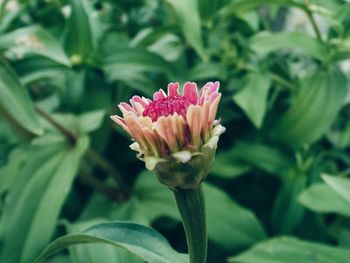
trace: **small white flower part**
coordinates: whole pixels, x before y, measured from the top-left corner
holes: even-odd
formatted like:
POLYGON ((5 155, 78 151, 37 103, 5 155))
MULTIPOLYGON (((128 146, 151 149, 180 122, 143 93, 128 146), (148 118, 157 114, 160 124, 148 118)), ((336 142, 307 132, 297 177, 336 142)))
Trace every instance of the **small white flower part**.
POLYGON ((177 160, 183 163, 185 163, 189 161, 191 159, 192 155, 190 151, 179 151, 181 152, 177 152, 173 154, 173 157, 177 160))

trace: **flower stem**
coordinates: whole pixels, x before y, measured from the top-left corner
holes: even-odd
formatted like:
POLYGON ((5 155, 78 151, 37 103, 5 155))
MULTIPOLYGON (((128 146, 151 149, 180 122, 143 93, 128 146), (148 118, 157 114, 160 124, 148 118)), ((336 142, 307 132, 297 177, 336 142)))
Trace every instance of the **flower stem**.
POLYGON ((181 189, 174 191, 176 202, 182 218, 183 224, 185 230, 186 236, 190 259, 190 263, 205 263, 207 254, 207 236, 206 225, 205 202, 202 187, 201 185, 197 188, 191 189, 181 189))

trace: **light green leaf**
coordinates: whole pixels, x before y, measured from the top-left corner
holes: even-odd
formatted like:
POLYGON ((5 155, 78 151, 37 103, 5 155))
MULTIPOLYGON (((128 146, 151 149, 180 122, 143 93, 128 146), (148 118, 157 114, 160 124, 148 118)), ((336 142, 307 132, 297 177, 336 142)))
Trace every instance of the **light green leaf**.
POLYGON ((77 129, 83 133, 86 133, 91 132, 97 129, 101 126, 103 122, 106 118, 106 112, 103 108, 103 110, 98 110, 84 113, 79 116, 77 122, 78 120, 78 126, 80 127, 77 129))
POLYGON ((346 216, 350 217, 350 202, 345 199, 333 189, 329 186, 322 183, 318 183, 303 191, 299 196, 299 202, 309 209, 316 212, 325 213, 337 213, 346 216))
POLYGON ((65 47, 68 53, 73 64, 79 64, 83 62, 86 57, 91 57, 94 47, 91 25, 88 15, 88 1, 84 0, 70 0, 72 11, 69 18, 66 29, 65 40, 65 47))
MULTIPOLYGON (((128 251, 122 248, 118 248, 114 246, 107 244, 85 244, 77 246, 71 246, 68 248, 70 256, 72 263, 82 263, 80 262, 89 263, 116 263, 114 262, 140 263, 145 262, 128 251)), ((67 223, 65 224, 69 234, 76 234, 80 233, 89 228, 97 224, 103 223, 106 220, 98 219, 93 219, 95 220, 85 221, 72 224, 67 223)))
POLYGON ((277 139, 293 148, 297 148, 303 145, 311 143, 319 139, 330 127, 336 117, 344 102, 347 90, 346 85, 347 82, 343 74, 338 70, 333 69, 326 72, 321 71, 303 80, 300 89, 293 100, 289 109, 282 117, 280 121, 276 122, 277 124, 272 130, 272 136, 277 139))
POLYGON ((223 192, 217 188, 208 184, 204 184, 204 188, 203 188, 205 196, 207 211, 207 222, 209 238, 222 247, 228 250, 239 249, 253 244, 266 238, 264 230, 258 220, 252 212, 240 206, 233 200, 223 192))
POLYGON ((39 135, 43 132, 41 127, 28 93, 21 85, 17 77, 10 67, 2 60, 0 58, 0 112, 4 111, 21 126, 34 134, 39 135))
POLYGON ((69 67, 70 63, 69 60, 62 48, 59 42, 48 32, 41 27, 37 26, 31 26, 29 27, 21 28, 10 32, 0 37, 0 50, 6 50, 5 55, 11 58, 16 59, 20 59, 24 58, 28 54, 33 54, 40 55, 64 65, 69 67))
MULTIPOLYGON (((220 161, 222 159, 227 160, 231 160, 232 164, 236 163, 240 163, 244 170, 244 165, 249 166, 254 166, 265 171, 269 173, 280 175, 281 173, 289 169, 291 162, 286 154, 271 146, 257 143, 239 143, 229 151, 227 151, 218 156, 220 161)), ((214 165, 214 172, 218 170, 214 165)))
POLYGON ((196 51, 203 60, 207 60, 207 56, 204 50, 202 41, 201 24, 198 8, 197 0, 166 0, 173 8, 180 26, 187 41, 196 51))
POLYGON ((246 82, 243 88, 237 93, 233 97, 233 99, 247 115, 256 128, 261 128, 265 114, 267 105, 267 97, 271 84, 271 80, 267 74, 257 72, 255 73, 250 73, 246 78, 246 82))
POLYGON ((315 263, 313 262, 322 263, 346 263, 349 261, 350 251, 345 249, 325 245, 317 243, 307 242, 289 237, 282 237, 278 238, 275 238, 261 243, 255 246, 251 249, 237 256, 231 257, 228 262, 251 263, 315 263))
POLYGON ((350 186, 350 179, 342 177, 338 177, 324 174, 323 176, 322 174, 322 178, 328 186, 329 186, 348 202, 350 202, 350 190, 349 192, 350 186))
POLYGON ((196 65, 196 66, 192 68, 189 74, 189 79, 193 81, 199 80, 218 79, 223 79, 225 76, 225 70, 222 66, 222 65, 214 63, 201 63, 196 65))
POLYGON ((326 45, 314 38, 304 34, 296 32, 289 32, 273 33, 263 32, 253 36, 250 40, 250 48, 256 53, 262 56, 266 56, 271 52, 282 50, 291 49, 300 51, 307 55, 311 56, 317 59, 324 61, 329 57, 329 49, 326 45))
POLYGON ((71 234, 57 239, 44 250, 36 262, 44 262, 45 258, 66 248, 73 245, 95 243, 108 244, 123 248, 128 250, 146 261, 154 263, 177 263, 188 262, 187 255, 180 254, 173 250, 166 239, 157 232, 156 231, 141 225, 130 223, 106 223, 97 225, 87 230, 81 234, 71 234))
POLYGON ((82 137, 77 143, 74 148, 67 148, 67 144, 60 143, 39 148, 40 150, 38 154, 33 153, 21 172, 19 178, 7 197, 7 201, 4 208, 4 215, 1 224, 4 243, 3 251, 1 256, 9 263, 22 262, 32 262, 41 250, 46 246, 53 234, 61 208, 73 182, 74 178, 79 166, 81 158, 88 146, 88 138, 82 137))
POLYGON ((243 174, 251 170, 251 165, 248 164, 243 161, 239 160, 237 160, 229 154, 226 152, 225 152, 218 154, 215 158, 215 162, 211 172, 212 173, 218 176, 225 178, 234 178, 243 174))

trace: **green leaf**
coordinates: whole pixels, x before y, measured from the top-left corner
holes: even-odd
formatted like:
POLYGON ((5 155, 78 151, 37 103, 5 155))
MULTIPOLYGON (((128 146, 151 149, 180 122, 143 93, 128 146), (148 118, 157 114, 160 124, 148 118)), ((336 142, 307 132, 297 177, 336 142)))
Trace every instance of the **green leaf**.
POLYGON ((145 50, 139 49, 132 49, 128 48, 126 49, 121 49, 105 57, 103 62, 105 70, 109 76, 112 80, 123 78, 123 74, 127 74, 128 71, 135 72, 162 72, 170 76, 172 76, 173 71, 169 63, 164 60, 163 58, 156 54, 145 50))
POLYGON ((336 117, 344 102, 347 90, 345 76, 338 70, 333 69, 326 72, 321 71, 303 80, 300 89, 296 95, 290 107, 273 129, 271 135, 277 139, 293 148, 297 148, 303 145, 311 143, 319 139, 330 127, 336 117))
POLYGON ((94 131, 98 129, 106 118, 106 112, 103 108, 102 110, 97 110, 89 112, 86 112, 82 114, 78 117, 78 130, 82 133, 86 133, 94 131))
MULTIPOLYGON (((136 263, 140 263, 145 262, 128 251, 122 248, 118 248, 114 246, 107 244, 84 244, 82 245, 69 247, 69 252, 72 263, 82 263, 80 262, 89 263, 98 263, 119 262, 136 263)), ((95 219, 93 220, 78 222, 73 224, 65 223, 67 231, 68 229, 68 234, 76 234, 80 233, 89 228, 104 221, 101 219, 95 219)))
POLYGON ((349 193, 350 185, 350 179, 342 177, 339 177, 327 175, 323 174, 325 175, 322 175, 322 178, 328 186, 332 188, 335 191, 348 202, 350 202, 350 191, 349 193))
POLYGON ((2 60, 0 58, 0 113, 1 109, 11 116, 11 118, 14 119, 17 124, 34 134, 39 135, 43 132, 28 93, 21 85, 17 77, 10 67, 2 60))
POLYGON ((250 170, 251 170, 251 165, 241 161, 242 160, 237 160, 228 153, 226 152, 222 152, 215 157, 215 162, 211 172, 212 173, 220 177, 225 178, 234 178, 238 176, 242 175, 250 170))
POLYGON ((251 263, 294 263, 298 262, 307 263, 311 263, 315 262, 320 263, 346 263, 349 261, 350 251, 346 249, 338 248, 316 243, 302 241, 295 238, 287 237, 282 237, 278 238, 275 238, 261 243, 255 246, 251 249, 237 256, 231 257, 228 262, 251 263))
POLYGON ((4 228, 2 232, 4 243, 2 254, 2 258, 6 259, 6 262, 33 262, 34 259, 50 240, 55 229, 59 213, 72 184, 80 163, 81 158, 88 146, 88 138, 82 137, 78 142, 74 148, 68 148, 66 143, 58 143, 44 147, 40 147, 38 153, 33 152, 27 163, 23 168, 16 183, 8 195, 8 200, 5 204, 4 213, 1 224, 4 228))
POLYGON ((248 12, 259 7, 260 6, 270 4, 293 6, 300 7, 301 5, 296 2, 292 0, 234 0, 236 1, 231 1, 230 5, 228 5, 227 9, 232 12, 239 14, 243 13, 248 12))
POLYGON ((169 63, 164 60, 163 58, 156 54, 142 49, 135 49, 125 48, 116 51, 112 54, 105 57, 103 63, 103 67, 109 80, 114 81, 122 81, 127 85, 149 96, 152 96, 155 90, 155 85, 149 78, 144 76, 145 71, 150 73, 159 72, 163 73, 170 79, 176 79, 175 75, 172 68, 169 63))
MULTIPOLYGON (((303 174, 301 172, 292 170, 291 172, 285 173, 285 175, 282 187, 279 192, 276 200, 274 206, 272 214, 272 224, 276 232, 280 234, 288 234, 292 232, 301 220, 304 214, 305 210, 303 206, 299 203, 297 198, 306 185, 307 177, 303 174)), ((282 173, 286 171, 281 171, 282 173)))
POLYGON ((167 187, 159 183, 153 174, 147 171, 145 171, 139 175, 132 191, 131 197, 125 202, 120 203, 110 202, 104 197, 100 195, 95 195, 91 200, 87 208, 82 215, 82 219, 99 217, 102 215, 110 219, 126 220, 135 222, 146 225, 151 225, 152 221, 161 216, 167 216, 179 220, 180 218, 176 205, 175 200, 170 191, 167 187))
POLYGON ((321 42, 314 38, 304 34, 296 32, 289 32, 273 33, 263 32, 253 36, 250 40, 249 43, 250 48, 257 54, 261 56, 265 56, 272 52, 289 49, 297 50, 302 52, 306 55, 311 56, 322 61, 326 60, 329 56, 329 48, 321 42))
POLYGON ((233 200, 223 192, 217 188, 208 184, 204 184, 204 189, 203 187, 206 202, 207 212, 207 225, 209 238, 216 243, 227 250, 240 249, 255 243, 266 238, 264 230, 258 220, 252 212, 240 206, 233 200))
POLYGON ((44 259, 68 247, 73 245, 95 243, 108 244, 123 248, 128 250, 146 261, 154 263, 166 263, 187 262, 187 256, 178 253, 172 249, 167 240, 156 231, 141 225, 130 223, 106 223, 97 225, 87 230, 81 234, 73 234, 61 237, 50 244, 42 253, 39 257, 36 262, 44 262, 44 259))
POLYGON ((166 0, 173 8, 176 16, 181 28, 184 35, 188 43, 195 49, 198 54, 203 60, 207 60, 207 56, 204 50, 202 41, 201 24, 198 8, 197 0, 166 0))
POLYGON ((299 196, 299 202, 309 209, 316 212, 325 213, 337 213, 346 216, 350 217, 350 203, 328 185, 322 183, 318 183, 313 185, 309 188, 303 191, 299 196))
POLYGON ((70 64, 69 60, 62 48, 59 42, 48 32, 41 27, 37 26, 31 26, 29 27, 21 28, 1 36, 0 41, 0 50, 4 50, 7 52, 4 54, 10 58, 17 59, 21 59, 27 55, 32 54, 39 55, 45 57, 65 66, 69 66, 70 64))
MULTIPOLYGON (((257 143, 239 143, 234 147, 230 150, 223 153, 219 156, 219 161, 224 158, 228 163, 228 160, 231 160, 232 164, 237 163, 241 163, 241 165, 255 166, 269 173, 280 175, 282 171, 283 172, 290 168, 291 162, 287 155, 277 149, 271 146, 257 143)), ((214 165, 214 172, 217 171, 215 167, 214 165)), ((244 167, 240 169, 244 169, 244 167)))
POLYGON ((65 66, 47 58, 42 56, 35 55, 18 60, 11 64, 18 75, 21 83, 25 86, 37 83, 41 81, 45 81, 46 85, 50 84, 51 86, 59 88, 57 89, 62 89, 65 84, 66 79, 66 75, 69 69, 65 66))
POLYGON ((91 57, 94 47, 93 38, 91 26, 88 15, 88 1, 84 0, 70 0, 72 11, 68 20, 66 29, 65 40, 65 47, 68 53, 73 64, 79 64, 83 62, 86 57, 91 57))
POLYGON ((222 67, 222 65, 214 63, 201 63, 196 65, 196 66, 192 68, 189 74, 189 79, 193 81, 198 80, 219 79, 224 79, 225 77, 225 68, 222 67))
POLYGON ((251 73, 247 75, 245 84, 243 88, 237 93, 233 97, 233 99, 247 115, 256 128, 261 128, 265 114, 267 105, 267 98, 268 94, 271 84, 271 80, 267 74, 258 72, 254 73, 251 73))

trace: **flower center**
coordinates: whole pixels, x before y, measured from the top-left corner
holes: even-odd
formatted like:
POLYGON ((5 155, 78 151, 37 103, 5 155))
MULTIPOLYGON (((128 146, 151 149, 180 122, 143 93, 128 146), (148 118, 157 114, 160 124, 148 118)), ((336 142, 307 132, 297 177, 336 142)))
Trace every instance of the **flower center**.
POLYGON ((186 117, 187 108, 192 104, 193 104, 187 97, 181 96, 171 96, 173 97, 168 97, 155 101, 151 102, 145 109, 142 114, 145 118, 147 116, 151 118, 153 122, 157 121, 158 118, 162 116, 167 116, 172 115, 176 113, 183 116, 184 117, 186 117))

